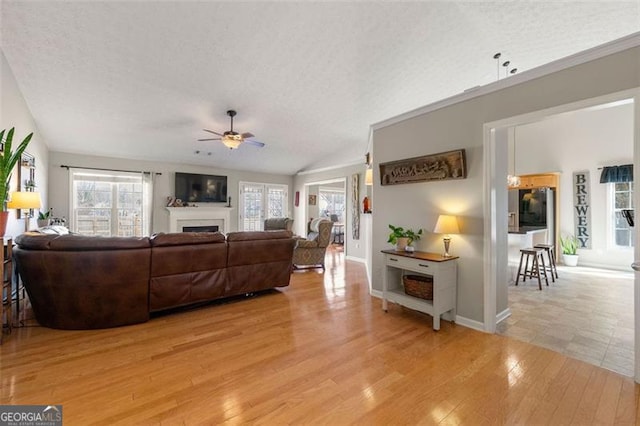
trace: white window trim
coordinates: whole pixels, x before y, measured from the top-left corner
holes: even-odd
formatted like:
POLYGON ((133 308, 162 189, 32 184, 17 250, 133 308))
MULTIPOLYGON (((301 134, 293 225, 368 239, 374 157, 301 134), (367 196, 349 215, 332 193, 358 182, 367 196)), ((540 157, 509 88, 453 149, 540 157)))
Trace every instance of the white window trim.
MULTIPOLYGON (((615 224, 614 216, 615 190, 615 183, 607 183, 607 189, 606 234, 606 244, 607 250, 614 251, 627 252, 635 250, 633 246, 620 246, 615 243, 615 232, 614 228, 615 224)), ((634 184, 633 192, 635 197, 636 188, 634 184)), ((631 237, 634 237, 633 231, 631 237)))

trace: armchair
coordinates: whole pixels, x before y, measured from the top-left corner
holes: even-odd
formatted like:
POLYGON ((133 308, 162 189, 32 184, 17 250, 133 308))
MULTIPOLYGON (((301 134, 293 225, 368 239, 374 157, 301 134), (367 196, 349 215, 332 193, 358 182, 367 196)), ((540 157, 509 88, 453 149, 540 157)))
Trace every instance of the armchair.
POLYGON ((324 262, 326 250, 331 241, 331 232, 333 224, 330 220, 318 218, 311 221, 309 225, 309 233, 306 239, 299 239, 294 250, 293 259, 293 264, 296 269, 303 267, 313 268, 320 267, 324 270, 325 268, 324 262))
POLYGON ((293 224, 295 219, 285 218, 269 218, 264 221, 264 230, 266 231, 279 230, 283 230, 292 231, 293 224))

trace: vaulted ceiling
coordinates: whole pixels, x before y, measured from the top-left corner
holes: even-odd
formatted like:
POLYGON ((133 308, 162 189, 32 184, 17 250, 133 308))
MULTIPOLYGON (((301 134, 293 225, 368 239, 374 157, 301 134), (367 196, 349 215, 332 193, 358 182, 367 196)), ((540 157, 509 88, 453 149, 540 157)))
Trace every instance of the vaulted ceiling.
POLYGON ((640 30, 640 5, 639 1, 565 2, 510 1, 482 2, 338 2, 316 1, 285 2, 155 1, 2 1, 0 8, 0 43, 41 133, 50 150, 291 174, 303 170, 364 161, 371 124, 497 79, 497 64, 492 55, 497 52, 521 72, 640 30), (196 142, 210 135, 201 129, 228 130, 227 109, 236 109, 235 130, 254 133, 266 148, 243 145, 233 152, 218 142, 196 142))

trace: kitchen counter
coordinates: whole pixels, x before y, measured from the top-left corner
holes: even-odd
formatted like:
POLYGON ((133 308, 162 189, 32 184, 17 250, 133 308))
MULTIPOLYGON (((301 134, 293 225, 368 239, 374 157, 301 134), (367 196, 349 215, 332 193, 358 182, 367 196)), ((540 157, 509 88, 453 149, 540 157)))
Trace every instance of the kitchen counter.
POLYGON ((547 229, 546 227, 542 226, 523 226, 521 227, 509 227, 508 229, 508 233, 511 234, 519 234, 523 235, 524 234, 542 231, 546 231, 547 229))

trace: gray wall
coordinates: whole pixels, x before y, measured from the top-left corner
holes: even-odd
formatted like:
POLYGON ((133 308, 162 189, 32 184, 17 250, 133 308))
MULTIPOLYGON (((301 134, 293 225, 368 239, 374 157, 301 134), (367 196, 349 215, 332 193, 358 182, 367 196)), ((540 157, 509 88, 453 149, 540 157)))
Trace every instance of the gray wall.
MULTIPOLYGON (((458 315, 474 321, 483 322, 484 216, 483 124, 489 122, 633 88, 640 87, 640 48, 634 48, 497 91, 417 116, 398 123, 375 129, 373 135, 374 178, 373 194, 375 198, 373 228, 372 288, 380 291, 382 287, 383 260, 379 250, 386 249, 387 223, 432 229, 439 214, 444 212, 459 215, 461 234, 453 237, 452 252, 460 256, 458 274, 458 315), (464 180, 408 184, 383 187, 379 185, 379 163, 462 148, 466 149, 468 178, 464 180)), ((428 232, 416 248, 437 253, 442 250, 442 240, 439 236, 428 232)), ((507 300, 499 294, 497 300, 507 300)), ((498 306, 498 312, 507 306, 498 306)), ((504 285, 499 291, 507 292, 504 285)))
POLYGON ((293 181, 292 176, 248 172, 208 167, 168 163, 132 160, 72 154, 51 151, 49 161, 49 189, 51 205, 55 208, 56 214, 63 215, 69 218, 69 175, 68 170, 59 166, 64 165, 82 167, 90 167, 139 171, 150 171, 163 173, 156 177, 154 192, 155 196, 153 222, 153 232, 167 232, 169 225, 169 215, 165 208, 167 196, 174 196, 174 176, 176 171, 190 173, 224 175, 228 177, 228 194, 231 198, 232 207, 230 231, 237 231, 238 219, 239 181, 251 182, 285 184, 289 186, 289 211, 292 210, 293 195, 292 186, 293 181))
MULTIPOLYGON (((47 186, 48 162, 48 148, 39 131, 19 88, 14 76, 2 51, 0 49, 0 130, 15 127, 13 146, 15 147, 32 131, 34 135, 25 151, 34 156, 36 160, 36 170, 35 179, 37 186, 36 190, 40 193, 43 210, 47 210, 49 206, 47 186)), ((14 237, 25 231, 24 219, 17 220, 16 210, 10 210, 9 219, 5 235, 14 237)), ((10 190, 15 192, 18 188, 16 172, 14 171, 10 190)), ((35 218, 30 221, 30 227, 36 227, 35 218)))

